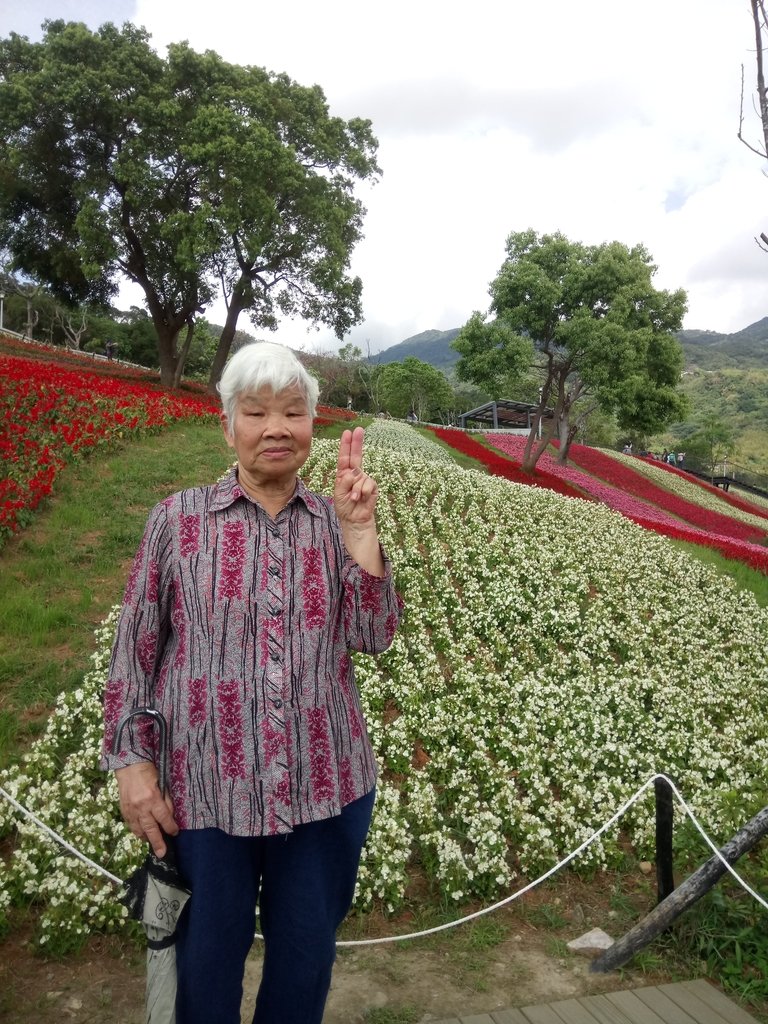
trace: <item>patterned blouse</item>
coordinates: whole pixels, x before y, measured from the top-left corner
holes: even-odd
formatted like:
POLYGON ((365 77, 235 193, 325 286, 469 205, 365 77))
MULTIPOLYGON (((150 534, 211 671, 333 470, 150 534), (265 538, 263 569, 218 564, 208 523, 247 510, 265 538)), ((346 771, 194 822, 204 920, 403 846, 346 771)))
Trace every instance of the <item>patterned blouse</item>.
POLYGON ((193 829, 215 827, 234 835, 252 836, 288 833, 298 824, 338 815, 342 807, 369 792, 375 783, 376 765, 360 707, 350 650, 377 654, 390 646, 402 612, 387 559, 384 579, 370 575, 347 554, 331 500, 311 492, 299 480, 293 497, 274 520, 240 487, 234 468, 220 484, 177 492, 152 510, 130 575, 117 628, 105 696, 105 734, 102 767, 111 770, 154 757, 155 730, 149 718, 139 718, 123 731, 119 753, 109 753, 119 718, 134 707, 154 706, 168 722, 169 786, 179 827, 193 829))

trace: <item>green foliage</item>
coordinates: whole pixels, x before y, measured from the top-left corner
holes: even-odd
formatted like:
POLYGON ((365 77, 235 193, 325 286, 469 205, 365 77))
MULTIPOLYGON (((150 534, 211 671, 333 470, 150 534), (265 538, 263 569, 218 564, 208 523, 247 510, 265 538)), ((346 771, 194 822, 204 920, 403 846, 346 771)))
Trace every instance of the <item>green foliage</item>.
POLYGON ((474 312, 452 346, 462 355, 455 369, 460 380, 472 382, 488 391, 492 398, 497 399, 519 394, 519 381, 533 358, 533 346, 529 339, 521 336, 511 326, 500 319, 487 323, 482 313, 474 312))
MULTIPOLYGON (((716 978, 726 989, 753 1003, 768 1003, 768 930, 765 926, 765 913, 754 900, 738 888, 722 882, 713 889, 678 922, 675 932, 680 950, 688 953, 705 964, 708 975, 716 978)), ((759 891, 764 891, 768 877, 764 871, 761 879, 753 882, 759 891)))
POLYGON ((402 363, 387 364, 379 370, 378 378, 384 407, 393 417, 404 418, 412 412, 420 422, 438 418, 442 410, 451 408, 453 400, 453 392, 445 376, 439 370, 409 355, 402 363))
POLYGON ((710 417, 723 423, 733 436, 735 460, 746 470, 768 475, 768 370, 750 365, 748 359, 738 366, 734 355, 731 365, 718 369, 701 369, 691 365, 682 378, 681 388, 690 405, 691 415, 687 420, 671 425, 667 432, 654 438, 654 447, 660 450, 664 446, 690 450, 689 437, 700 430, 705 420, 710 417))
POLYGON ((171 45, 164 59, 152 49, 147 32, 134 26, 105 24, 93 33, 84 24, 48 21, 41 43, 14 34, 0 42, 0 132, 5 143, 0 186, 0 244, 10 251, 15 268, 50 286, 56 298, 71 304, 87 300, 105 305, 123 277, 142 287, 155 331, 162 382, 173 384, 181 356, 177 342, 180 332, 208 306, 221 282, 228 296, 228 315, 213 364, 214 377, 222 370, 242 310, 259 326, 273 326, 281 315, 297 315, 332 327, 339 337, 361 318, 361 281, 348 273, 351 253, 360 236, 364 210, 352 192, 354 181, 376 175, 376 144, 369 121, 331 117, 321 88, 300 86, 285 75, 229 64, 210 51, 198 55, 184 43, 171 45))
POLYGON ((714 475, 717 464, 730 457, 735 449, 735 440, 732 428, 717 417, 711 414, 704 417, 696 430, 685 439, 686 458, 698 459, 710 474, 714 475))
POLYGON ((421 1011, 412 1006, 373 1008, 366 1011, 363 1018, 366 1024, 415 1024, 421 1018, 421 1011))
POLYGON ((362 360, 361 350, 350 343, 340 349, 339 354, 323 353, 302 353, 302 362, 316 377, 320 385, 320 402, 345 409, 351 397, 353 410, 371 409, 370 392, 367 375, 370 368, 362 360))
MULTIPOLYGON (((532 353, 541 388, 541 405, 554 404, 553 424, 560 438, 560 459, 566 461, 568 448, 579 429, 580 419, 597 406, 605 413, 615 415, 620 429, 649 432, 682 417, 686 406, 677 388, 683 361, 680 346, 672 332, 680 327, 685 309, 685 292, 658 291, 651 285, 655 268, 647 251, 641 245, 630 248, 618 242, 589 246, 570 241, 560 234, 538 236, 532 231, 512 233, 507 241, 507 257, 491 286, 490 322, 480 313, 473 314, 454 345, 462 353, 457 368, 460 378, 474 381, 499 397, 501 388, 510 389, 523 380, 532 353)), ((535 464, 536 454, 526 468, 535 464)))

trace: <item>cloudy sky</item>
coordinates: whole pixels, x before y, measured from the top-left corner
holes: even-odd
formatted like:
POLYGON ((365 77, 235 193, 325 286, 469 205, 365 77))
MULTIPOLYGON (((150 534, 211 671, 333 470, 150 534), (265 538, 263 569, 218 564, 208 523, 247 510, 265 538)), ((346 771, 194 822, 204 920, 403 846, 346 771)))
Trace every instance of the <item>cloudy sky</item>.
MULTIPOLYGON (((362 0, 217 1, 214 5, 185 0, 0 0, 2 34, 14 31, 39 39, 43 19, 61 17, 95 26, 107 20, 144 25, 161 53, 169 42, 185 39, 197 50, 214 49, 229 61, 285 72, 302 84, 321 84, 333 114, 371 118, 378 141, 382 180, 360 193, 368 211, 352 270, 363 279, 365 320, 350 338, 375 352, 423 330, 459 327, 475 309, 487 309, 487 288, 503 260, 505 237, 514 230, 561 231, 572 239, 592 243, 613 240, 647 245, 658 267, 656 286, 687 289, 690 305, 684 326, 732 333, 768 314, 768 259, 753 239, 768 226, 768 166, 737 140, 742 66, 745 72, 745 136, 759 146, 762 131, 753 110, 754 42, 749 0, 647 0, 639 5, 607 0, 477 0, 459 5, 436 0, 391 0, 373 5, 362 0)), ((279 339, 295 347, 330 348, 337 344, 329 333, 309 331, 299 322, 280 328, 279 339)))

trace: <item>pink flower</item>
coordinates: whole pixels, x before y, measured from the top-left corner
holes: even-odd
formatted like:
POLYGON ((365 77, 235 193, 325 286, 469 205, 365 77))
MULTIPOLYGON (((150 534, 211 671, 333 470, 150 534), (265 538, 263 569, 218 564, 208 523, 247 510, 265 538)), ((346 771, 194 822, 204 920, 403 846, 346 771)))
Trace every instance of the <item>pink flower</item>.
POLYGON ((285 736, 283 731, 274 728, 271 722, 268 718, 263 718, 260 724, 261 741, 261 751, 264 769, 268 769, 273 761, 283 753, 285 749, 285 736))
POLYGON ((189 724, 193 727, 198 727, 204 725, 207 717, 207 706, 208 684, 207 675, 202 677, 190 680, 188 685, 189 691, 188 708, 189 724))
POLYGON ((136 650, 137 657, 142 670, 146 674, 150 674, 153 670, 156 656, 157 634, 154 632, 146 631, 141 633, 137 641, 136 650))
POLYGON ((245 556, 246 541, 245 536, 245 525, 241 522, 226 522, 223 527, 224 539, 218 586, 218 598, 221 600, 229 598, 241 598, 243 586, 243 568, 245 556))
POLYGON ((361 583, 361 607, 363 611, 375 614, 379 611, 380 603, 380 590, 376 577, 371 576, 367 573, 363 573, 361 583))
POLYGON ((339 766, 340 776, 340 790, 341 802, 345 805, 352 802, 355 798, 355 792, 351 766, 350 761, 348 757, 344 757, 341 761, 339 766))
POLYGON ((180 553, 181 557, 188 557, 195 553, 199 550, 200 526, 200 519, 197 515, 185 514, 180 515, 180 553))
POLYGON ((308 710, 308 725, 311 787, 314 801, 331 800, 334 795, 334 788, 331 769, 332 760, 325 709, 321 707, 316 707, 308 710))
POLYGON ((240 691, 240 685, 237 680, 221 681, 217 688, 217 728, 219 740, 222 777, 226 779, 246 778, 243 744, 242 705, 240 691))
POLYGON ((302 598, 305 616, 304 620, 307 628, 323 628, 326 618, 326 593, 321 564, 321 552, 319 548, 311 547, 302 551, 303 563, 302 598))

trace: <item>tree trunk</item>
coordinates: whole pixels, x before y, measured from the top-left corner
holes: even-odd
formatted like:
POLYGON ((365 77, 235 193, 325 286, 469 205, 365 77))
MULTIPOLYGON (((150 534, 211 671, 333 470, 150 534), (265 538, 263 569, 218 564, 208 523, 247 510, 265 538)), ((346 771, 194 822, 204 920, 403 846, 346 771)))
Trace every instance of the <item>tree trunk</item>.
POLYGON ((247 278, 241 277, 233 290, 228 308, 226 321, 221 333, 218 345, 211 367, 208 384, 208 389, 213 395, 217 394, 217 385, 225 367, 237 327, 238 318, 244 307, 244 288, 247 283, 247 278))
POLYGON ((521 465, 522 470, 527 473, 533 473, 537 463, 552 438, 555 420, 547 421, 549 426, 540 427, 544 421, 543 415, 548 403, 554 381, 552 360, 549 356, 549 365, 545 382, 540 391, 538 411, 530 430, 526 444, 521 465), (535 443, 541 428, 541 437, 538 444, 535 443))
POLYGON ((569 409, 567 405, 565 405, 558 420, 558 435, 559 447, 557 457, 557 463, 563 465, 567 463, 568 453, 570 445, 570 432, 569 409))
POLYGON ((183 372, 189 352, 194 332, 194 319, 190 318, 187 324, 187 331, 182 350, 177 359, 177 363, 173 383, 173 388, 177 390, 180 386, 183 372))
POLYGON ((33 329, 39 321, 39 313, 33 310, 31 297, 26 297, 27 313, 27 321, 25 327, 25 338, 30 341, 33 340, 33 329))
POLYGON ((167 324, 159 324, 155 321, 155 328, 157 333, 158 349, 158 355, 160 367, 160 381, 163 386, 171 389, 175 387, 176 373, 178 362, 176 351, 176 344, 180 328, 174 328, 167 324))

